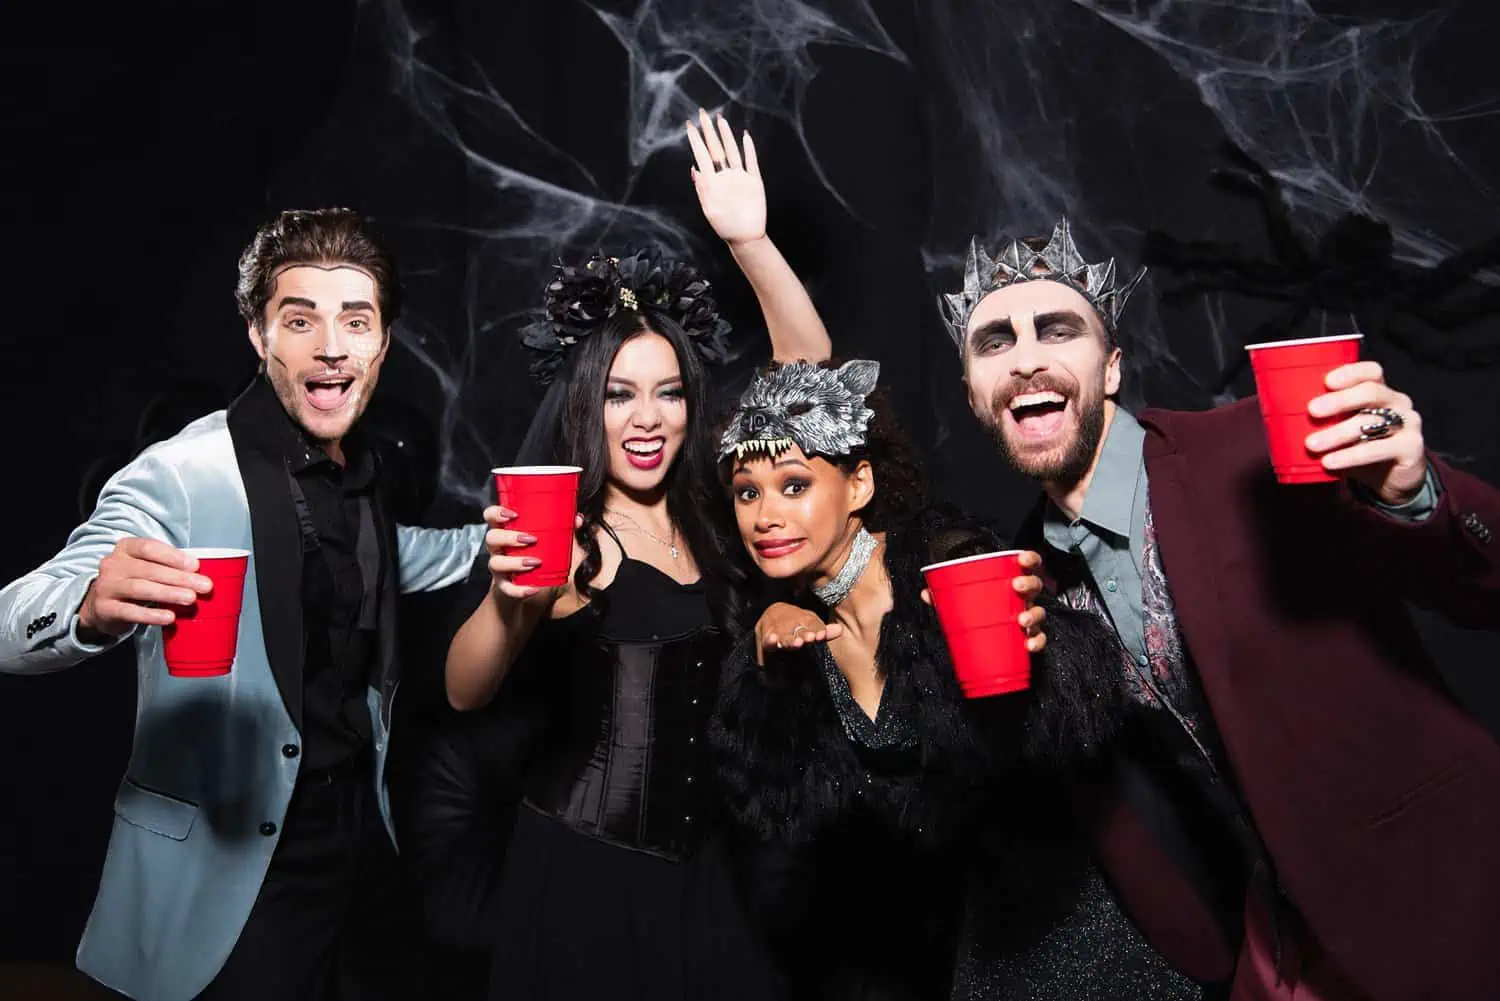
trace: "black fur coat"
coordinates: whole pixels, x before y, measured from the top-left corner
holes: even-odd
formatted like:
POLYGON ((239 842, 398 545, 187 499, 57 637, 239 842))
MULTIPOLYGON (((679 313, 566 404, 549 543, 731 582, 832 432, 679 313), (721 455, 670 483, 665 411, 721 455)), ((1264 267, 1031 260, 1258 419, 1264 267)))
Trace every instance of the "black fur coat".
POLYGON ((939 510, 887 534, 884 560, 893 588, 893 607, 882 624, 876 659, 887 680, 882 707, 906 713, 915 721, 919 744, 905 762, 855 748, 843 731, 814 648, 781 652, 763 668, 756 663, 753 634, 745 637, 730 654, 712 736, 721 783, 734 817, 747 832, 765 840, 806 841, 857 803, 869 805, 916 842, 939 843, 950 833, 976 789, 1001 770, 1021 765, 1066 766, 1093 758, 1126 717, 1119 643, 1106 626, 1045 596, 1047 647, 1034 661, 1031 690, 1012 695, 967 701, 958 686, 935 612, 921 600, 923 565, 1006 548, 1004 539, 980 521, 949 511, 939 510))
POLYGON ((1124 716, 1121 652, 1106 625, 1047 601, 1048 648, 1034 662, 1031 690, 974 701, 962 697, 935 613, 920 599, 925 564, 1006 548, 1002 537, 969 517, 938 511, 886 534, 885 563, 894 591, 893 607, 882 624, 876 658, 887 679, 880 712, 901 711, 915 724, 915 747, 874 752, 847 739, 815 650, 787 651, 760 668, 749 636, 730 654, 711 737, 728 809, 736 827, 747 898, 797 998, 926 999, 946 997, 953 973, 964 891, 979 840, 973 833, 998 820, 1055 811, 1054 804, 1030 808, 1016 789, 1053 785, 1036 774, 1083 764, 1095 758, 1124 716), (1015 769, 1024 769, 1029 781, 1014 783, 1015 769))

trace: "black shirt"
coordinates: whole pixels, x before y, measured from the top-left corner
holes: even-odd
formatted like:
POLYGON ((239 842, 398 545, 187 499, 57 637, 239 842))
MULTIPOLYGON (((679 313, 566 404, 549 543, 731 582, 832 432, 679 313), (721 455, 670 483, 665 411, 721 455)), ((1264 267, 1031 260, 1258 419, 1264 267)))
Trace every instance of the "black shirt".
POLYGON ((367 700, 377 649, 379 544, 373 518, 374 455, 356 430, 342 440, 345 464, 341 467, 287 415, 269 384, 263 381, 250 392, 267 414, 257 425, 255 445, 284 458, 303 543, 301 593, 304 629, 302 745, 303 774, 346 762, 368 748, 373 734, 367 700))

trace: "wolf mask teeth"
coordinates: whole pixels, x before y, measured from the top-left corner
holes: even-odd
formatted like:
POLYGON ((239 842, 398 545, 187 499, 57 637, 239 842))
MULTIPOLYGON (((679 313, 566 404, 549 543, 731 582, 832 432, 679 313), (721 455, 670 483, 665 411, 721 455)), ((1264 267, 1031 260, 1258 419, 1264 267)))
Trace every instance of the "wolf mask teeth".
POLYGON ((736 461, 742 461, 746 455, 764 455, 770 458, 774 458, 791 448, 794 443, 792 439, 784 437, 775 439, 754 439, 736 443, 733 447, 736 461))
POLYGON ((878 381, 879 363, 855 359, 834 370, 803 361, 785 364, 758 374, 741 398, 721 438, 719 458, 776 457, 796 445, 808 456, 842 457, 865 443, 868 425, 874 413, 864 402, 878 381))

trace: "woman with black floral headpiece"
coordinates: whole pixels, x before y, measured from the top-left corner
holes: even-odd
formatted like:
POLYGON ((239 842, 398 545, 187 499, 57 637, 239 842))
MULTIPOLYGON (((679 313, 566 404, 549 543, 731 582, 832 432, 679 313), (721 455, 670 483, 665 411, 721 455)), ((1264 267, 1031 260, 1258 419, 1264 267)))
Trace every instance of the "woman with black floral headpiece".
MULTIPOLYGON (((436 928, 450 943, 492 947, 491 996, 504 998, 759 999, 774 994, 715 838, 707 728, 744 572, 735 569, 735 541, 716 484, 708 367, 728 359, 730 344, 709 283, 688 266, 649 250, 558 266, 545 292, 545 317, 522 332, 551 398, 523 449, 529 462, 579 465, 578 523, 567 585, 544 589, 520 585, 511 576, 536 564, 507 510, 488 508, 488 552, 468 618, 453 639, 445 668, 449 701, 459 710, 495 709, 465 717, 423 759, 415 852, 436 928), (495 805, 513 788, 521 806, 508 813, 495 805)), ((765 195, 748 133, 741 149, 724 121, 686 125, 695 160, 693 176, 704 214, 729 248, 759 297, 776 359, 827 357, 829 339, 805 290, 765 233, 765 195)))

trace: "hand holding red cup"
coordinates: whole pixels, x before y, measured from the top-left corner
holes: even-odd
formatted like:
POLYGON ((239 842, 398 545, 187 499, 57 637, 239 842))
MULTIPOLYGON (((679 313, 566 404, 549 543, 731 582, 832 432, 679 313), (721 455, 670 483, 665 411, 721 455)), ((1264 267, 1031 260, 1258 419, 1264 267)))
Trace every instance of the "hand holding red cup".
POLYGON ((1308 401, 1308 412, 1322 426, 1305 440, 1305 448, 1318 455, 1322 466, 1331 473, 1348 477, 1373 491, 1383 503, 1396 507, 1414 499, 1426 481, 1428 466, 1421 418, 1410 397, 1385 384, 1382 367, 1374 361, 1358 361, 1330 371, 1324 381, 1327 392, 1308 401))
POLYGON ((197 573, 213 582, 211 589, 198 595, 195 602, 176 611, 173 621, 163 628, 163 652, 169 674, 181 677, 208 677, 229 674, 235 659, 244 585, 250 557, 248 549, 190 548, 181 552, 197 561, 197 573))
POLYGON ((929 587, 923 595, 935 608, 946 639, 956 675, 966 698, 978 698, 1024 690, 1030 686, 1030 654, 1044 649, 1046 640, 1039 628, 1045 616, 1044 610, 1029 603, 1041 591, 1041 579, 1028 571, 1041 567, 1041 557, 1032 551, 1012 550, 947 561, 922 568, 929 587))
POLYGON ((1310 412, 1309 402, 1325 393, 1329 373, 1358 360, 1361 334, 1344 335, 1248 345, 1272 465, 1279 482, 1286 484, 1327 483, 1338 480, 1308 446, 1309 435, 1332 423, 1334 419, 1310 412))
POLYGON ((490 569, 497 577, 497 586, 501 593, 518 600, 530 597, 543 588, 565 585, 571 568, 580 467, 573 466, 532 466, 494 468, 498 505, 485 510, 485 519, 491 526, 485 541, 491 553, 490 569))
POLYGON ((78 612, 78 626, 85 637, 97 642, 121 636, 138 626, 167 626, 175 620, 175 609, 190 606, 213 586, 212 581, 198 572, 197 560, 188 553, 155 538, 123 537, 100 562, 97 576, 90 585, 78 612))

